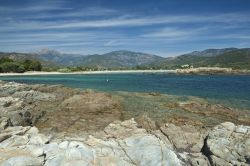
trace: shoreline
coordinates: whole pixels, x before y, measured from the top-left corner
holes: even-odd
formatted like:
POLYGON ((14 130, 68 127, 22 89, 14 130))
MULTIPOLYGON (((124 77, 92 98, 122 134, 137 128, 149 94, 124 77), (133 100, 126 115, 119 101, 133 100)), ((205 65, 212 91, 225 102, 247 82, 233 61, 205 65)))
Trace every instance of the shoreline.
POLYGON ((69 72, 56 72, 58 71, 53 72, 33 71, 26 72, 22 73, 0 73, 0 77, 7 76, 25 76, 44 75, 70 75, 77 74, 81 75, 88 74, 116 74, 143 73, 158 73, 175 74, 186 75, 184 74, 193 75, 219 75, 223 74, 228 75, 250 75, 250 70, 233 70, 229 68, 208 67, 201 67, 199 68, 185 69, 165 70, 119 70, 93 71, 89 71, 69 72))
POLYGON ((248 165, 250 132, 249 113, 241 114, 238 109, 231 109, 222 105, 210 104, 203 100, 174 98, 165 96, 141 96, 137 99, 132 96, 113 96, 109 94, 97 92, 87 92, 80 89, 66 88, 59 86, 50 86, 22 84, 10 82, 0 82, 0 139, 0 165, 33 165, 45 166, 58 165, 106 165, 146 165, 153 166, 158 164, 163 165, 199 165, 205 166, 216 165, 222 166, 234 163, 238 165, 248 165), (151 102, 150 107, 146 106, 144 101, 151 102), (123 101, 128 100, 127 107, 123 101), (230 153, 224 150, 229 149, 230 153))
POLYGON ((3 76, 18 76, 41 75, 62 75, 79 74, 108 74, 131 73, 176 73, 176 71, 174 70, 119 70, 121 71, 115 70, 111 70, 113 71, 90 71, 72 72, 64 72, 66 73, 60 72, 40 72, 36 71, 34 72, 16 73, 0 73, 0 77, 3 76))

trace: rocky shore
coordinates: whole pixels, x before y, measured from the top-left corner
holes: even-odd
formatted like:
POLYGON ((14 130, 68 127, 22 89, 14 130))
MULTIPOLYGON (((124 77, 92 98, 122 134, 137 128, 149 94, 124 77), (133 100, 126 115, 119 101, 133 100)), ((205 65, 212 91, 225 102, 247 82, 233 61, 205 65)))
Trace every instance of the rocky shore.
POLYGON ((204 166, 217 165, 221 166, 228 165, 250 165, 250 142, 249 111, 241 111, 219 105, 208 103, 199 99, 194 98, 179 102, 171 96, 163 96, 159 94, 128 94, 124 93, 111 95, 106 93, 89 90, 82 90, 67 88, 59 85, 55 86, 41 85, 30 85, 7 82, 0 82, 0 165, 7 166, 37 166, 44 165, 48 166, 87 165, 190 165, 204 166), (141 111, 127 111, 133 107, 124 108, 125 96, 134 101, 139 100, 148 100, 150 104, 154 100, 161 111, 166 108, 170 111, 160 114, 156 108, 152 109, 152 115, 141 111), (157 120, 158 116, 164 116, 164 120, 157 120), (189 115, 184 118, 182 114, 189 115), (207 125, 210 120, 212 125, 207 125))
POLYGON ((183 126, 179 127, 172 124, 166 124, 158 130, 147 132, 132 119, 123 122, 117 121, 108 125, 101 134, 99 132, 99 139, 90 135, 88 138, 69 138, 54 140, 39 133, 37 127, 23 127, 19 126, 11 127, 7 127, 9 122, 3 119, 1 123, 0 144, 0 162, 2 166, 38 166, 42 165, 51 166, 67 166, 72 165, 76 166, 91 165, 174 165, 197 165, 195 166, 216 165, 222 166, 229 165, 237 165, 246 166, 250 164, 250 126, 235 125, 229 122, 226 122, 214 127, 210 131, 206 131, 189 126, 183 126))
POLYGON ((213 67, 198 67, 196 68, 179 69, 177 69, 176 68, 175 73, 180 74, 230 74, 245 75, 249 75, 250 73, 250 71, 248 70, 237 70, 230 68, 213 67))

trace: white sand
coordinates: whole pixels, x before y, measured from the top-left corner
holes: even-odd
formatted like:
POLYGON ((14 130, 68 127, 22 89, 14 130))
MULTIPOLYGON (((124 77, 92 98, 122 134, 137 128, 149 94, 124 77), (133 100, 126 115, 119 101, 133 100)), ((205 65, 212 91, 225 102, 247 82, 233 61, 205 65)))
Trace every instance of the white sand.
POLYGON ((121 71, 118 70, 114 71, 89 71, 73 72, 66 73, 58 72, 36 72, 38 71, 33 72, 17 73, 0 73, 0 76, 19 76, 36 75, 54 75, 77 74, 105 74, 122 73, 174 73, 177 71, 173 70, 119 70, 121 71))

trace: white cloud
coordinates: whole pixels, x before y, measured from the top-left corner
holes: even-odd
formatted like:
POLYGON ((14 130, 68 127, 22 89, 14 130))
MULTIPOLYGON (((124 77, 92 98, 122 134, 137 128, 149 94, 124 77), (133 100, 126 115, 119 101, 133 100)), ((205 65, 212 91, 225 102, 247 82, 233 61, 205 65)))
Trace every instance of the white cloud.
MULTIPOLYGON (((61 29, 80 28, 96 28, 119 27, 128 27, 147 26, 165 24, 175 24, 186 23, 190 24, 195 23, 221 23, 231 25, 232 23, 237 24, 242 23, 246 23, 250 22, 250 17, 246 17, 245 13, 239 14, 241 13, 227 13, 229 14, 207 15, 200 16, 194 15, 168 15, 149 17, 125 16, 123 15, 113 18, 112 17, 104 19, 93 19, 89 20, 75 19, 72 15, 73 18, 69 20, 40 21, 15 20, 11 20, 10 22, 5 22, 1 23, 0 31, 27 30, 38 30, 36 29, 45 30, 61 29)), ((91 13, 96 15, 98 13, 91 13)), ((77 15, 80 13, 74 13, 77 15)), ((102 10, 105 11, 105 9, 102 10)))
MULTIPOLYGON (((112 9, 100 8, 86 8, 79 10, 72 10, 61 4, 48 6, 36 5, 27 9, 28 12, 45 11, 37 15, 32 14, 20 15, 20 17, 13 17, 7 14, 10 19, 0 22, 0 49, 4 50, 8 49, 13 50, 16 48, 23 49, 42 47, 50 47, 63 48, 66 50, 81 50, 83 45, 97 51, 119 47, 120 48, 139 48, 147 50, 154 49, 153 53, 159 50, 162 56, 164 52, 174 54, 174 52, 163 50, 169 48, 170 50, 184 42, 197 43, 204 40, 231 39, 249 41, 249 32, 240 31, 242 34, 228 34, 226 33, 239 28, 246 28, 250 22, 249 14, 243 13, 237 13, 198 15, 169 15, 147 16, 129 14, 129 15, 123 13, 112 9), (47 11, 51 10, 59 10, 52 15, 47 11), (135 34, 130 34, 130 28, 134 28, 131 32, 135 34), (220 35, 219 31, 224 31, 220 35), (162 45, 162 48, 158 47, 158 45, 162 45)), ((9 9, 5 8, 6 11, 15 13, 14 8, 9 9)), ((24 9, 18 9, 17 13, 24 9)), ((2 16, 1 11, 0 16, 2 16)))
POLYGON ((0 8, 1 14, 5 14, 4 13, 8 14, 12 14, 24 12, 39 12, 43 11, 60 10, 72 10, 73 8, 57 6, 45 5, 40 5, 38 6, 31 6, 15 7, 8 7, 0 6, 0 8))
POLYGON ((112 47, 115 46, 119 46, 123 44, 119 41, 117 40, 111 40, 109 41, 105 43, 104 42, 104 46, 112 47))
POLYGON ((184 30, 186 31, 182 30, 173 28, 164 28, 153 32, 142 35, 142 37, 155 37, 170 38, 183 37, 188 36, 194 34, 194 32, 192 31, 184 30))

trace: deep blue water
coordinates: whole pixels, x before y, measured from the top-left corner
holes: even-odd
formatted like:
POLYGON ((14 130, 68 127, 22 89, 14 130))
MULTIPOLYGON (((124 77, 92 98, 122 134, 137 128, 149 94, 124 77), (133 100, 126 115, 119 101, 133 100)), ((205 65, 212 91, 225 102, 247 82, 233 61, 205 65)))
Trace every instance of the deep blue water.
POLYGON ((196 96, 208 99, 213 99, 224 100, 229 102, 236 100, 250 107, 250 76, 242 75, 186 75, 164 74, 94 74, 90 75, 54 75, 32 76, 12 76, 0 77, 1 80, 14 81, 22 83, 28 83, 32 84, 36 83, 49 84, 62 84, 69 87, 78 88, 83 88, 94 89, 104 91, 119 91, 142 92, 156 92, 177 95, 181 95, 196 96))

